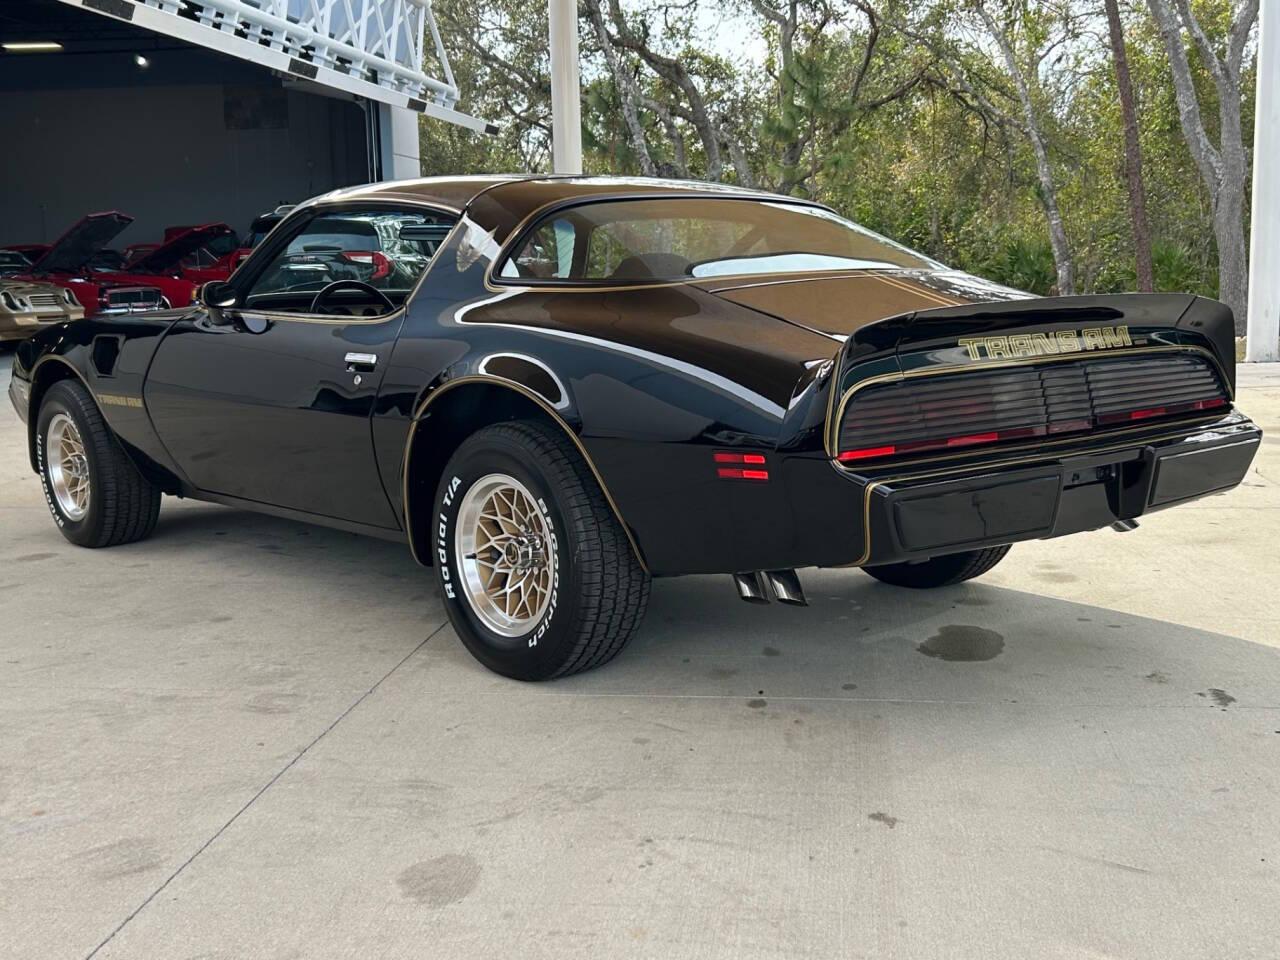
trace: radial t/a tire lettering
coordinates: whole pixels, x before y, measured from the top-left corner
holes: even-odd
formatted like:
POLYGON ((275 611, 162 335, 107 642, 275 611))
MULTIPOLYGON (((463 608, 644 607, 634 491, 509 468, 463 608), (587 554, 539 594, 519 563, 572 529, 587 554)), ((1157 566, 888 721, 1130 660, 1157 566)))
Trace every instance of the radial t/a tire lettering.
POLYGON ((619 653, 637 629, 647 604, 650 582, 596 480, 577 449, 557 425, 535 421, 517 421, 483 428, 463 442, 445 467, 434 500, 431 547, 436 578, 454 630, 476 659, 499 674, 521 680, 541 680, 573 674, 605 663, 619 653))
POLYGON ((141 540, 153 533, 158 517, 162 492, 141 475, 120 446, 86 388, 78 382, 66 379, 53 385, 44 396, 37 413, 36 434, 37 465, 47 505, 62 534, 72 543, 91 548, 112 546, 141 540))

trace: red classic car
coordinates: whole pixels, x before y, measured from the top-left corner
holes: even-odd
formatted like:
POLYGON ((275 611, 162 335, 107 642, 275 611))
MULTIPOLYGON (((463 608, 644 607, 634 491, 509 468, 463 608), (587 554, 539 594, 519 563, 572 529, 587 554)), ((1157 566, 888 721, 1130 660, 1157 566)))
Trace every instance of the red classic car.
MULTIPOLYGON (((166 294, 159 283, 148 282, 151 278, 142 275, 97 272, 89 268, 93 256, 116 236, 132 219, 117 213, 105 213, 83 218, 46 250, 26 273, 14 278, 53 284, 70 289, 88 316, 103 313, 130 313, 166 306, 166 294)), ((184 304, 190 302, 191 293, 187 292, 184 304)))
POLYGON ((177 235, 117 269, 96 269, 92 260, 134 219, 118 211, 89 214, 71 228, 33 268, 33 274, 40 274, 42 278, 71 288, 90 315, 102 307, 96 286, 122 284, 158 288, 161 294, 161 306, 183 307, 192 304, 197 287, 208 279, 225 279, 231 274, 232 253, 207 269, 195 268, 194 275, 188 276, 182 262, 218 239, 235 236, 230 227, 220 222, 182 229, 177 235))
POLYGON ((198 285, 211 280, 226 280, 251 252, 249 248, 240 246, 234 231, 224 223, 213 223, 197 226, 173 226, 165 228, 163 242, 137 243, 125 248, 126 263, 131 271, 143 266, 146 272, 176 273, 198 285))

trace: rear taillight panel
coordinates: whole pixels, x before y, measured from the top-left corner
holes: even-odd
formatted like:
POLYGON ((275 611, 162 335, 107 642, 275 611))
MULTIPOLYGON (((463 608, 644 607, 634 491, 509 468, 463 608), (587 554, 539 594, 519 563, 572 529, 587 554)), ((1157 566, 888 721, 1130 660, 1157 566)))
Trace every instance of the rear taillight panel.
POLYGON ((1082 434, 1123 424, 1224 409, 1228 406, 1228 393, 1219 376, 1204 358, 1189 356, 1095 359, 1035 366, 1024 365, 973 372, 908 377, 891 384, 876 385, 854 394, 842 409, 835 459, 847 465, 870 463, 889 458, 949 450, 961 450, 1006 442, 1082 434))

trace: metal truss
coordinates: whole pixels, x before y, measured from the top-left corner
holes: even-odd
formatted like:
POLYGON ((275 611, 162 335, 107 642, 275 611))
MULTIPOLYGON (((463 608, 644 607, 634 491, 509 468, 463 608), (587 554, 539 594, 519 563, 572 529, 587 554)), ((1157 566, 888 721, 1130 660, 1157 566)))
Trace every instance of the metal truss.
POLYGON ((66 3, 251 61, 307 81, 445 119, 482 132, 496 132, 490 124, 455 110, 459 93, 428 0, 60 0, 66 3), (423 42, 428 33, 433 49, 429 54, 423 42))

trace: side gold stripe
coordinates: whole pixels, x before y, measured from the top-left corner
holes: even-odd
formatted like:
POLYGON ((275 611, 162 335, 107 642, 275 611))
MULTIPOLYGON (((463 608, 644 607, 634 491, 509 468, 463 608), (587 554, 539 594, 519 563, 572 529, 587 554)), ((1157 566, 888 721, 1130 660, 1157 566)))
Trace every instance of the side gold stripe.
POLYGON ((556 412, 547 401, 525 386, 516 382, 490 375, 467 375, 448 381, 437 388, 423 401, 414 413, 405 445, 402 463, 402 506, 411 552, 418 563, 422 563, 413 544, 408 487, 408 471, 410 451, 417 427, 429 405, 451 389, 471 383, 484 383, 510 389, 522 395, 536 404, 559 425, 574 444, 593 474, 630 544, 637 561, 648 575, 650 572, 637 544, 602 476, 579 437, 556 412))

